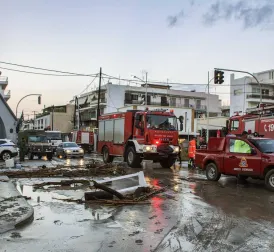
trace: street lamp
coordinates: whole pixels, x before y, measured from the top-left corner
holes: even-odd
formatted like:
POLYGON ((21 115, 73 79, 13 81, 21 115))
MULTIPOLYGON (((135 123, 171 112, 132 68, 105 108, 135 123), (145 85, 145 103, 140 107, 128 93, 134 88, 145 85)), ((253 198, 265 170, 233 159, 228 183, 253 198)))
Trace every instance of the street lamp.
POLYGON ((39 94, 29 94, 21 98, 17 104, 16 109, 16 119, 17 117, 17 113, 18 107, 21 101, 27 97, 32 96, 38 96, 38 104, 41 104, 41 96, 43 95, 39 94))
POLYGON ((146 80, 145 81, 138 77, 134 75, 133 78, 137 79, 145 83, 146 87, 145 101, 145 105, 147 105, 147 74, 148 74, 146 71, 146 80))

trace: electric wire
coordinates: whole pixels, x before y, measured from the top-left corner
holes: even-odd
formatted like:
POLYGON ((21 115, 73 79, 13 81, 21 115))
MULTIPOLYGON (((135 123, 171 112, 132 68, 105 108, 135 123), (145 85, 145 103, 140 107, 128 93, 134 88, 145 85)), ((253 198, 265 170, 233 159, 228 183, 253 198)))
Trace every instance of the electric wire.
MULTIPOLYGON (((79 75, 70 75, 72 74, 68 75, 56 74, 42 73, 27 71, 15 69, 7 68, 0 66, 0 69, 2 69, 10 71, 25 73, 39 75, 52 76, 67 77, 76 77, 79 75)), ((90 76, 85 76, 88 77, 90 76)))
POLYGON ((46 71, 50 72, 54 72, 59 73, 72 75, 79 76, 89 76, 93 77, 95 75, 93 74, 83 74, 70 72, 57 70, 44 68, 37 67, 26 65, 24 65, 13 63, 8 62, 0 61, 0 64, 10 65, 24 68, 28 68, 38 70, 46 71))

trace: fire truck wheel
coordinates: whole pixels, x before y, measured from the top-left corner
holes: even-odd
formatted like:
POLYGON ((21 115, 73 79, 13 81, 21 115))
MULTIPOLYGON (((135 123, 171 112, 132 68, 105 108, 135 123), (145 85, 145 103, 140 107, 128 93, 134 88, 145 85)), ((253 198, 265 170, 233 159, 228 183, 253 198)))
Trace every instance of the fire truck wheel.
POLYGON ((130 166, 132 168, 140 168, 141 166, 141 161, 140 157, 136 152, 134 147, 130 146, 127 151, 126 159, 127 161, 128 166, 130 166))
POLYGON ((207 163, 206 170, 206 176, 208 180, 213 181, 218 181, 220 179, 221 175, 221 173, 219 172, 217 167, 215 163, 209 163, 208 165, 207 163))
POLYGON ((268 190, 273 191, 274 191, 274 169, 273 169, 269 171, 268 171, 265 177, 265 184, 268 190))
POLYGON ((169 168, 174 165, 174 164, 176 160, 174 159, 164 159, 166 160, 162 160, 161 159, 160 164, 162 167, 163 168, 169 168))
POLYGON ((105 146, 102 151, 103 157, 103 159, 104 163, 108 164, 106 163, 111 163, 113 160, 113 156, 111 156, 109 155, 109 151, 108 147, 105 146))

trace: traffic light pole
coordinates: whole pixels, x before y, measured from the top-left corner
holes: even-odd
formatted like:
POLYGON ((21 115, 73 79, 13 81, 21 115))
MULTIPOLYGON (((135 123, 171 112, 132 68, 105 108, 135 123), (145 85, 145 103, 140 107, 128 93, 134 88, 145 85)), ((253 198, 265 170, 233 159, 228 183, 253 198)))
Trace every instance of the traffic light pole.
POLYGON ((209 138, 209 95, 210 91, 209 87, 210 83, 214 78, 214 76, 210 81, 209 72, 208 70, 208 77, 207 92, 207 133, 205 141, 207 142, 209 138))
POLYGON ((251 75, 256 81, 258 83, 260 87, 260 104, 262 104, 262 86, 261 84, 255 76, 249 72, 245 71, 237 70, 228 69, 220 68, 213 68, 216 70, 226 71, 233 72, 243 73, 251 75))

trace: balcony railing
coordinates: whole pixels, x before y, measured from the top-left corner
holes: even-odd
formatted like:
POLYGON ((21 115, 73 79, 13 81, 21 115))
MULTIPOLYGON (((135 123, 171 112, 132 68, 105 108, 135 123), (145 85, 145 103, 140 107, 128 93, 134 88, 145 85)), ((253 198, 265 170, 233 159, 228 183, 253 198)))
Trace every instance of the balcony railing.
MULTIPOLYGON (((256 99, 260 99, 260 94, 249 94, 248 96, 247 94, 247 99, 253 98, 256 99)), ((262 95, 262 99, 274 100, 274 96, 266 95, 262 95)))
MULTIPOLYGON (((198 110, 205 110, 208 108, 204 105, 200 105, 184 104, 183 104, 171 102, 170 104, 167 102, 149 102, 148 100, 147 105, 164 106, 168 107, 185 108, 192 108, 198 110)), ((125 105, 144 105, 145 103, 145 101, 130 100, 126 100, 124 101, 125 105)))

